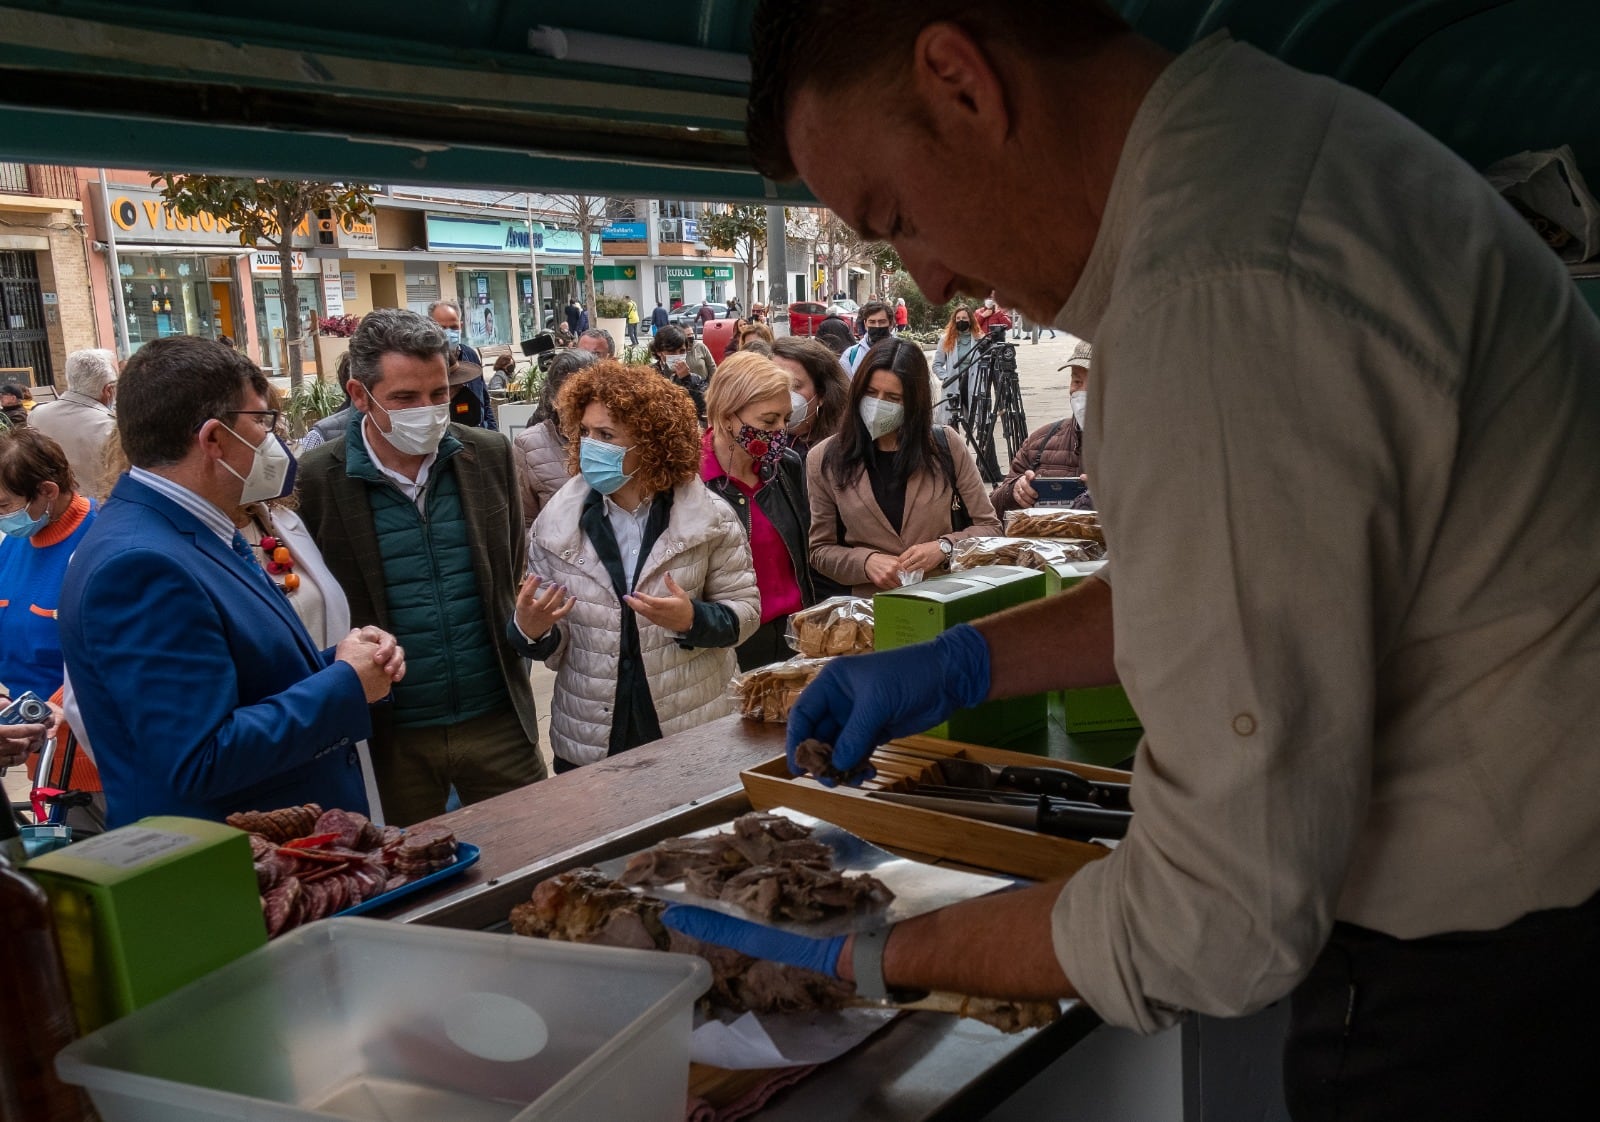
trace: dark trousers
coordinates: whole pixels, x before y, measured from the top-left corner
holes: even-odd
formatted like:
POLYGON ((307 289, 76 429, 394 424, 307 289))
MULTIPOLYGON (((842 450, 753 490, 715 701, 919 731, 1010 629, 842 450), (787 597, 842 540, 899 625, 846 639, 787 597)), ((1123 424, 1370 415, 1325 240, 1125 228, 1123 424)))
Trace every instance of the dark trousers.
POLYGON ((1292 1017, 1284 1064, 1285 1095, 1295 1122, 1421 1122, 1436 1119, 1452 1122, 1548 1122, 1600 1118, 1600 1056, 1596 1056, 1594 1020, 1600 1005, 1600 896, 1577 907, 1532 913, 1501 929, 1403 940, 1349 924, 1337 924, 1328 944, 1292 998, 1292 1017))
POLYGON ((796 653, 788 644, 785 636, 789 617, 783 616, 763 624, 746 640, 735 649, 739 670, 743 672, 759 667, 793 658, 796 653))

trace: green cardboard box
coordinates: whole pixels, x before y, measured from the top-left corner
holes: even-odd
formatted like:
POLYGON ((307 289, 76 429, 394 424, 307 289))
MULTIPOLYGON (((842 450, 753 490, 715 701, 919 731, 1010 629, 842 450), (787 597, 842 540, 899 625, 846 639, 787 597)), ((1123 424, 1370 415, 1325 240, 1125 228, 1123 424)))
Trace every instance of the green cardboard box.
MULTIPOLYGON (((1108 686, 1074 690, 1056 691, 1049 695, 1049 717, 1071 733, 1076 733, 1139 728, 1140 722, 1121 686, 1108 686)), ((1106 562, 1101 560, 1090 562, 1066 562, 1052 565, 1047 573, 1050 584, 1050 594, 1062 591, 1097 572, 1106 562)))
POLYGON ((41 885, 50 898, 81 1034, 125 1015, 266 943, 266 932, 247 834, 219 823, 180 817, 152 817, 30 860, 23 869, 41 885))
MULTIPOLYGON (((1043 595, 1046 580, 1041 572, 1009 566, 989 566, 962 572, 879 593, 874 597, 875 649, 889 650, 929 640, 959 623, 968 622, 1043 595)), ((1048 697, 990 702, 953 714, 950 720, 926 731, 929 735, 989 744, 1045 724, 1048 714, 1048 697)))

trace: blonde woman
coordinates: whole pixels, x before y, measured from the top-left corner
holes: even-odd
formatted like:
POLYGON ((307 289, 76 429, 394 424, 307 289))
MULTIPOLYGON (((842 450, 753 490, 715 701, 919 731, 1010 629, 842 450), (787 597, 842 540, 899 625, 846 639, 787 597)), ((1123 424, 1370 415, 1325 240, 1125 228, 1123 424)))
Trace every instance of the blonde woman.
POLYGON ((761 627, 736 650, 741 671, 792 657, 784 635, 789 615, 817 600, 807 559, 810 513, 803 460, 794 450, 787 424, 798 405, 789 374, 768 358, 753 352, 739 352, 724 361, 706 395, 709 427, 702 440, 701 480, 734 509, 749 539, 761 604, 761 627))
POLYGON ((738 666, 733 650, 756 630, 762 608, 746 534, 730 506, 710 493, 698 476, 702 445, 695 410, 688 396, 653 369, 603 360, 570 376, 557 401, 573 477, 542 510, 529 535, 529 574, 520 592, 508 634, 523 654, 557 670, 549 729, 558 774, 730 713, 725 687, 738 666))

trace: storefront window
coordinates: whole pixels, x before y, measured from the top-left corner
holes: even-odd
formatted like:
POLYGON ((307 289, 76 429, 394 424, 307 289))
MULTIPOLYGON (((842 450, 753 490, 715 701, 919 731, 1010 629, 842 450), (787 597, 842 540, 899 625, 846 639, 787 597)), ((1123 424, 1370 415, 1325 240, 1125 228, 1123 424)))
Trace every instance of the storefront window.
POLYGON ((197 255, 121 254, 119 264, 120 278, 127 315, 130 349, 135 350, 152 340, 173 335, 194 335, 210 338, 229 333, 234 321, 234 301, 230 274, 231 258, 226 256, 211 258, 197 255))
POLYGON ((543 286, 545 295, 541 301, 543 305, 542 310, 536 306, 535 291, 531 273, 524 271, 516 274, 516 297, 518 306, 519 340, 530 338, 544 328, 542 324, 553 316, 554 310, 548 297, 551 287, 547 278, 543 286))
POLYGON ((498 270, 471 270, 457 269, 456 274, 459 300, 462 308, 464 341, 473 347, 509 343, 514 326, 520 328, 518 321, 514 320, 510 300, 509 273, 498 270))
MULTIPOLYGON (((286 336, 280 276, 257 274, 254 278, 255 306, 259 337, 264 363, 274 375, 283 376, 288 374, 288 359, 284 344, 286 336)), ((311 339, 317 333, 318 321, 323 314, 321 286, 317 275, 296 276, 296 292, 300 318, 300 334, 303 340, 302 363, 308 367, 314 360, 311 339)))

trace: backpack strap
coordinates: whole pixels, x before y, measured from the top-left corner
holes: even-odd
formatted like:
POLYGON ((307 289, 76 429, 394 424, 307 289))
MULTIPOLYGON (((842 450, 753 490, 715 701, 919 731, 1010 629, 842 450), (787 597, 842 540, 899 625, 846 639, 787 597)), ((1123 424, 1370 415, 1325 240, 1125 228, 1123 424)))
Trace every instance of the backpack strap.
POLYGON ((1066 418, 1061 418, 1052 424, 1045 438, 1036 449, 1033 457, 1033 461, 1030 470, 1037 473, 1041 465, 1044 451, 1056 437, 1060 429, 1065 423, 1066 418))

